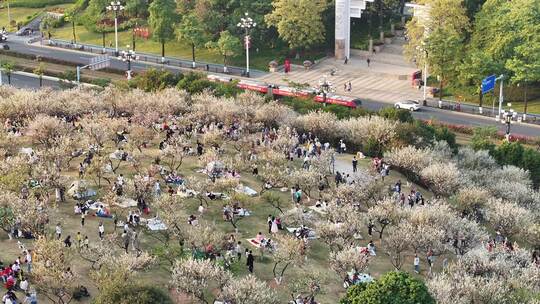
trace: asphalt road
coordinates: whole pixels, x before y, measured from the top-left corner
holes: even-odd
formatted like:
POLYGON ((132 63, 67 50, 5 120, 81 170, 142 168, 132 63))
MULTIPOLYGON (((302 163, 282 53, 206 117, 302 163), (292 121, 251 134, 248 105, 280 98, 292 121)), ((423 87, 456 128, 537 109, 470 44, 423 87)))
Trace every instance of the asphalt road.
MULTIPOLYGON (((91 58, 98 55, 68 50, 36 46, 26 44, 27 38, 10 36, 9 46, 11 51, 26 54, 38 55, 44 57, 71 62, 82 65, 88 64, 91 58)), ((457 125, 478 126, 494 125, 498 127, 500 131, 505 132, 506 126, 492 118, 434 108, 424 107, 419 111, 412 114, 416 118, 425 120, 432 119, 445 123, 457 125)), ((535 125, 514 123, 512 126, 512 133, 527 136, 540 137, 540 126, 535 125)), ((132 70, 136 72, 140 72, 152 67, 161 67, 173 72, 183 71, 180 68, 142 62, 132 62, 132 70)), ((21 84, 17 84, 17 78, 13 79, 12 84, 19 87, 34 88, 38 87, 37 79, 32 80, 28 77, 20 77, 21 84)), ((386 102, 369 100, 363 102, 363 106, 371 110, 377 110, 383 107, 393 106, 386 102)), ((110 67, 114 69, 123 70, 127 70, 127 64, 115 58, 111 58, 110 67)), ((57 87, 59 86, 46 80, 46 85, 57 87)))

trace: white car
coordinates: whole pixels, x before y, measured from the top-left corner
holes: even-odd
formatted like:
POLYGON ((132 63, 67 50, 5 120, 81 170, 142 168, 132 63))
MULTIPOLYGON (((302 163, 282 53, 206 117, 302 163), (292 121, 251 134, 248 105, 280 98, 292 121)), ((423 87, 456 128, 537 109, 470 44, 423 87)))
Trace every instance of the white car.
POLYGON ((402 101, 395 103, 395 108, 398 109, 403 109, 411 111, 416 111, 420 110, 421 106, 418 101, 412 100, 404 100, 406 101, 402 101))

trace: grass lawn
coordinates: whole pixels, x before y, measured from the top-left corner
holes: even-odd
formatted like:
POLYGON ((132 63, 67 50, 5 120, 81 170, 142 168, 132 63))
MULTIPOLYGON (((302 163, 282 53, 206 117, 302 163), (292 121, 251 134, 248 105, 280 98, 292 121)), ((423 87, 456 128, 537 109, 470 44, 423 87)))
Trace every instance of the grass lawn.
MULTIPOLYGON (((36 13, 49 10, 53 10, 66 9, 72 6, 72 4, 63 4, 61 5, 50 6, 45 8, 24 8, 22 7, 10 8, 10 13, 11 19, 17 22, 22 22, 27 21, 27 17, 34 15, 36 13)), ((9 24, 8 13, 7 7, 2 7, 0 10, 0 27, 4 26, 10 30, 16 30, 17 27, 11 28, 9 24)))
MULTIPOLYGON (((105 223, 106 233, 112 232, 113 228, 112 220, 88 216, 84 228, 80 224, 80 217, 73 214, 74 200, 70 199, 65 203, 58 204, 58 208, 51 210, 49 230, 52 236, 56 222, 62 223, 63 229, 63 238, 68 235, 75 236, 79 230, 83 235, 88 235, 90 242, 99 242, 97 230, 99 220, 105 223)), ((326 282, 323 286, 324 293, 316 299, 322 303, 334 304, 344 294, 345 290, 342 286, 342 279, 330 270, 327 262, 329 251, 328 246, 317 240, 311 242, 305 270, 318 272, 326 275, 326 282)), ((237 240, 243 240, 244 246, 249 247, 245 242, 246 238, 254 237, 258 231, 267 232, 266 218, 270 214, 278 216, 279 212, 271 206, 263 203, 258 197, 254 197, 247 207, 252 212, 252 216, 243 219, 238 222, 239 233, 235 236, 237 240)), ((267 252, 264 258, 259 257, 259 251, 253 250, 256 255, 255 270, 255 275, 266 282, 279 293, 280 303, 286 303, 290 298, 290 293, 286 286, 287 282, 298 276, 299 267, 290 267, 284 277, 284 281, 281 286, 276 285, 273 280, 272 270, 273 264, 267 252)), ((235 233, 233 226, 229 223, 222 220, 222 207, 225 201, 210 201, 210 206, 202 219, 215 224, 217 228, 229 234, 235 233)), ((374 242, 378 248, 378 253, 377 257, 372 257, 368 272, 377 277, 393 269, 383 250, 384 246, 376 237, 374 242)), ((167 267, 157 266, 139 276, 144 283, 165 287, 170 278, 167 267)), ((91 294, 96 294, 97 290, 89 279, 90 266, 80 258, 76 249, 72 247, 75 271, 80 274, 80 284, 88 287, 91 294)), ((6 263, 20 255, 16 241, 7 239, 6 233, 0 233, 0 259, 6 263)), ((201 174, 194 171, 200 167, 196 157, 189 157, 184 163, 180 171, 183 176, 189 176, 201 174)), ((261 181, 247 172, 242 172, 241 182, 258 191, 261 187, 261 181)), ((392 185, 399 179, 403 180, 404 191, 408 191, 412 187, 418 187, 405 182, 405 178, 399 173, 392 171, 389 177, 385 178, 385 183, 392 185)), ((144 250, 150 251, 159 243, 144 232, 141 237, 141 245, 144 250)), ((156 148, 143 149, 144 155, 143 162, 146 167, 160 153, 156 148)), ((70 168, 63 173, 71 180, 77 179, 77 169, 80 159, 76 159, 71 162, 70 168)), ((198 201, 194 199, 189 199, 184 202, 186 214, 197 214, 198 201)), ((232 265, 231 270, 238 275, 246 275, 245 258, 239 263, 232 265)), ((276 190, 285 203, 283 210, 290 210, 293 206, 288 191, 284 193, 276 190)), ((403 270, 412 272, 412 253, 407 253, 404 257, 404 262, 403 270)), ((346 154, 338 156, 337 160, 343 162, 342 167, 350 165, 351 155, 346 154)), ((133 171, 125 164, 120 167, 119 172, 127 176, 133 176, 133 171)), ((117 213, 121 220, 128 210, 112 207, 112 211, 117 213)), ((371 162, 370 159, 359 160, 359 167, 369 168, 371 162)), ((359 241, 359 245, 365 246, 368 242, 366 229, 363 233, 364 239, 359 241)), ((432 197, 431 193, 424 189, 419 190, 428 198, 432 197)), ((20 146, 30 146, 26 139, 22 139, 20 146)), ((440 269, 442 258, 436 261, 436 269, 440 269)), ((87 179, 91 187, 97 189, 96 185, 91 183, 91 179, 87 179)), ((98 197, 104 193, 103 189, 98 189, 98 197)), ((31 242, 23 241, 28 247, 32 247, 31 242)), ((313 198, 309 204, 315 203, 313 198)), ((423 272, 420 277, 427 274, 423 272)), ((157 143, 151 147, 156 147, 157 143)))
MULTIPOLYGON (((536 114, 540 114, 540 98, 535 100, 528 100, 527 113, 536 114)), ((525 105, 523 101, 511 101, 511 107, 508 106, 507 102, 503 102, 503 109, 505 110, 512 109, 519 112, 524 112, 524 105, 525 105)), ((479 105, 478 100, 470 99, 465 100, 467 101, 461 102, 464 104, 479 105)), ((491 108, 493 105, 493 100, 487 100, 489 101, 484 100, 483 105, 484 108, 491 108)), ((495 100, 495 107, 497 110, 498 104, 498 100, 495 100)), ((450 100, 456 100, 455 98, 451 97, 450 100)))
MULTIPOLYGON (((276 60, 282 64, 287 57, 288 49, 259 49, 258 53, 255 45, 250 52, 250 66, 263 71, 267 71, 269 61, 276 60)), ((166 44, 165 55, 167 56, 191 60, 192 56, 190 45, 179 41, 172 41, 166 44)), ((84 26, 80 25, 76 27, 76 33, 77 41, 102 46, 103 42, 102 34, 89 32, 84 26)), ((149 53, 161 55, 161 44, 153 40, 148 39, 136 38, 136 52, 149 53)), ((196 60, 205 62, 223 64, 223 57, 220 55, 206 48, 200 48, 196 50, 196 60)), ((51 32, 53 38, 63 39, 70 41, 73 39, 72 26, 66 25, 51 32)), ((124 49, 132 45, 132 35, 131 31, 122 31, 118 33, 119 40, 118 44, 120 48, 124 49)), ((229 65, 242 67, 245 66, 245 59, 244 50, 239 54, 227 60, 229 65)), ((114 33, 106 33, 105 46, 114 47, 115 42, 114 33)), ((325 54, 318 52, 314 52, 313 54, 309 54, 305 57, 311 60, 322 58, 325 54)), ((293 60, 294 63, 301 64, 304 59, 293 60)))

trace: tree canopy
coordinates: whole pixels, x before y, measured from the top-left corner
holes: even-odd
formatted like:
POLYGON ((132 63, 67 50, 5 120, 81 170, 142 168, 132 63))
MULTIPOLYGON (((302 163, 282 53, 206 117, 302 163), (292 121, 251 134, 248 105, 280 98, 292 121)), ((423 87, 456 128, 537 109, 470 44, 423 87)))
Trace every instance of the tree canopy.
POLYGON ((272 2, 273 7, 273 11, 264 17, 268 25, 276 27, 280 37, 284 40, 288 42, 290 48, 294 49, 303 48, 308 48, 316 44, 324 41, 325 37, 325 27, 323 23, 322 13, 326 10, 328 4, 327 0, 276 0, 272 2))

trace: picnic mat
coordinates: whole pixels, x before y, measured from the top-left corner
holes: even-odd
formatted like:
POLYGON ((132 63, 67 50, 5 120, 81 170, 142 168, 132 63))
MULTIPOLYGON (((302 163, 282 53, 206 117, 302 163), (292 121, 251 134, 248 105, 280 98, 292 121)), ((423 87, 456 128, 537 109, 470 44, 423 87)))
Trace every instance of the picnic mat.
POLYGON ((114 205, 123 208, 135 207, 137 206, 137 202, 135 200, 127 198, 122 198, 120 202, 115 202, 114 205))
POLYGON ((261 243, 256 240, 255 238, 250 238, 252 239, 245 239, 249 242, 248 243, 257 248, 260 248, 261 244, 261 243))
POLYGON ((90 204, 89 209, 94 210, 98 210, 101 205, 102 209, 104 208, 107 208, 108 206, 107 204, 100 202, 92 202, 94 203, 90 204))
POLYGON ((152 219, 148 219, 146 224, 149 229, 153 231, 167 230, 167 226, 158 218, 150 218, 152 219))
POLYGON ((235 191, 238 193, 242 193, 252 197, 257 195, 258 193, 258 192, 251 188, 247 186, 240 186, 235 189, 235 191))
MULTIPOLYGON (((317 239, 317 237, 314 230, 311 229, 307 227, 304 228, 307 228, 309 230, 308 235, 308 239, 313 240, 313 239, 317 239)), ((286 227, 286 230, 290 233, 295 234, 295 230, 296 231, 301 228, 296 228, 286 227)))
POLYGON ((326 207, 321 207, 312 206, 308 207, 308 208, 318 213, 323 215, 327 214, 326 209, 326 207))

